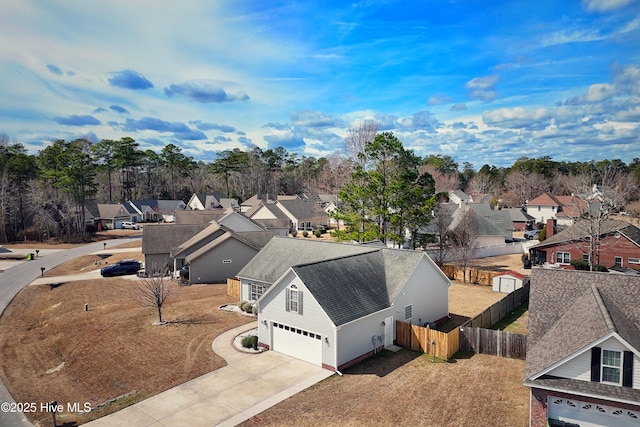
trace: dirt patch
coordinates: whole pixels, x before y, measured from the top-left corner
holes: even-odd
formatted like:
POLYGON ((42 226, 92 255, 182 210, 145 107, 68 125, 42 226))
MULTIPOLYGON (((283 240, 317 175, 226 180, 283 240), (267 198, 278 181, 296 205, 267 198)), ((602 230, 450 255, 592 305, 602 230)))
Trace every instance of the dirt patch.
POLYGON ((139 261, 143 261, 143 256, 141 252, 118 252, 107 256, 101 255, 85 255, 72 259, 45 272, 44 277, 52 277, 76 274, 98 270, 106 265, 109 265, 121 260, 128 259, 134 259, 139 261))
MULTIPOLYGON (((182 288, 172 283, 174 291, 163 309, 163 317, 170 322, 163 326, 151 326, 157 315, 154 310, 142 307, 129 296, 135 282, 116 278, 80 282, 70 282, 54 289, 44 286, 28 286, 18 294, 0 319, 0 376, 17 402, 47 402, 55 400, 60 403, 89 402, 93 408, 118 396, 128 395, 88 414, 60 413, 58 423, 86 422, 117 410, 225 365, 224 360, 212 351, 211 344, 214 338, 226 330, 250 322, 255 319, 216 309, 221 305, 234 302, 226 293, 226 285, 196 285, 182 288), (84 304, 88 304, 89 310, 84 312, 84 304)), ((37 425, 47 425, 51 419, 49 413, 26 414, 37 425)))
POLYGON ((240 425, 244 427, 259 426, 291 426, 308 425, 339 426, 381 426, 400 425, 447 426, 528 426, 529 400, 528 389, 522 385, 524 361, 483 355, 455 359, 455 363, 437 362, 432 364, 432 358, 406 350, 395 353, 385 351, 345 371, 343 377, 335 375, 259 414, 240 425))

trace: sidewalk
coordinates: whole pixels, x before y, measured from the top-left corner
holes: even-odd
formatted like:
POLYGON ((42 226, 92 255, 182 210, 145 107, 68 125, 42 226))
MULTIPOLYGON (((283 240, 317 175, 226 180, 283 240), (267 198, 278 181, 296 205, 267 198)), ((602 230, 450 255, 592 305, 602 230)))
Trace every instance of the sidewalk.
POLYGON ((332 375, 332 372, 291 357, 271 351, 255 354, 240 352, 233 348, 232 342, 235 337, 243 332, 257 327, 257 321, 230 330, 215 338, 212 344, 213 350, 227 361, 228 365, 147 399, 122 410, 86 424, 93 427, 112 426, 116 425, 165 427, 234 426, 256 415, 287 398, 332 375))

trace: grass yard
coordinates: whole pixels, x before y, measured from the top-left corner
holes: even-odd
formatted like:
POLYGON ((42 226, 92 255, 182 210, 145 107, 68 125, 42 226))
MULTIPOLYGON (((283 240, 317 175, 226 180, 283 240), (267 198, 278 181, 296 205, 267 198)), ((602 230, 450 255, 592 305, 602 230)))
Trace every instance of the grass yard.
POLYGON ((484 427, 505 426, 524 427, 528 425, 529 400, 528 389, 522 385, 524 361, 483 355, 463 356, 450 362, 437 361, 433 364, 431 357, 402 349, 398 354, 385 351, 345 371, 343 376, 335 375, 263 412, 241 424, 241 427, 318 425, 327 426, 385 426, 484 427))
MULTIPOLYGON (((58 423, 85 422, 114 411, 225 365, 225 361, 211 350, 211 342, 222 332, 253 320, 239 314, 221 311, 216 307, 236 301, 226 295, 226 285, 197 285, 186 287, 173 286, 173 292, 163 309, 163 317, 171 323, 163 326, 151 326, 157 315, 154 310, 140 306, 129 294, 136 282, 115 277, 90 281, 68 282, 54 289, 44 285, 26 287, 16 297, 0 319, 0 376, 17 402, 47 402, 55 400, 60 403, 89 402, 93 408, 113 398, 130 393, 129 397, 109 404, 86 415, 62 413, 58 417, 58 423), (85 302, 90 311, 84 312, 85 302)), ((26 414, 35 425, 49 425, 51 418, 49 413, 26 414)))
MULTIPOLYGON (((83 423, 123 408, 174 386, 224 366, 225 362, 211 350, 211 343, 220 333, 254 319, 217 309, 220 305, 237 302, 226 294, 226 285, 173 286, 173 292, 163 309, 163 317, 171 323, 164 326, 151 326, 157 315, 154 310, 140 306, 130 294, 136 281, 116 277, 66 283, 52 290, 46 285, 29 286, 18 294, 0 319, 0 376, 17 402, 45 402, 56 400, 60 403, 89 402, 94 409, 88 414, 58 414, 59 424, 83 423)), ((526 426, 528 419, 528 390, 522 386, 523 361, 480 355, 464 355, 452 361, 432 363, 431 357, 405 350, 396 353, 384 352, 347 370, 342 377, 336 375, 264 412, 243 425, 365 425, 489 426, 498 425, 526 426)), ((490 287, 455 282, 449 291, 451 313, 459 320, 474 316, 505 295, 491 292, 490 287)), ((107 258, 92 255, 76 258, 46 272, 45 276, 61 276, 91 271, 121 259, 142 259, 141 252, 117 252, 107 258)), ((51 419, 48 413, 27 414, 35 425, 49 425, 51 419)), ((121 247, 139 247, 141 242, 131 242, 121 247)), ((109 242, 107 250, 117 247, 117 242, 109 242)), ((508 261, 496 261, 502 266, 508 261)))

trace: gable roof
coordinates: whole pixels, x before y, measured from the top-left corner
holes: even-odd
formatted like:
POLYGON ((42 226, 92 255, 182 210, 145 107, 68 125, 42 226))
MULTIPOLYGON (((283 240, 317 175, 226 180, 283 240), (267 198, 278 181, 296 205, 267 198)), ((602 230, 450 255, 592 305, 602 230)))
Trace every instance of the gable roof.
POLYGON ((535 268, 532 271, 529 308, 527 354, 525 366, 525 378, 535 379, 553 366, 579 352, 587 349, 599 340, 615 333, 633 347, 636 351, 640 350, 640 276, 633 276, 594 272, 535 268))
POLYGON ((168 200, 152 199, 150 200, 130 200, 129 203, 133 205, 141 212, 143 211, 143 207, 146 206, 153 210, 154 212, 162 214, 171 214, 179 210, 183 210, 186 206, 182 200, 168 200))
MULTIPOLYGON (((574 225, 567 228, 534 246, 530 247, 537 249, 543 248, 564 243, 587 239, 590 235, 589 228, 590 221, 587 219, 576 222, 574 225)), ((613 233, 618 232, 636 245, 640 246, 640 229, 625 221, 615 220, 604 220, 601 225, 601 236, 613 233)))
POLYGON ((184 252, 189 250, 192 246, 202 242, 206 240, 211 240, 224 233, 229 230, 219 225, 217 222, 213 222, 203 229, 191 237, 185 240, 178 245, 172 252, 171 257, 178 258, 180 254, 184 252))
POLYGON ((469 203, 466 205, 475 212, 478 228, 477 233, 480 235, 500 235, 509 236, 513 228, 513 223, 511 219, 511 215, 505 211, 492 209, 489 204, 481 203, 469 203), (490 223, 489 227, 486 223, 490 223))
POLYGON ((151 254, 169 254, 175 248, 205 228, 209 224, 146 224, 143 228, 142 253, 146 255, 151 254))
POLYGON ((318 262, 346 256, 376 251, 376 248, 339 243, 318 241, 276 236, 238 273, 237 277, 256 280, 262 282, 272 284, 279 278, 292 266, 318 262))
POLYGON ((118 217, 125 217, 131 215, 127 211, 122 204, 99 204, 97 205, 99 212, 101 218, 108 218, 110 219, 118 217))
POLYGON ((513 222, 528 222, 535 221, 535 217, 530 215, 520 208, 505 208, 501 210, 508 212, 513 222))
POLYGON ((233 232, 233 231, 226 229, 226 231, 202 247, 185 257, 186 263, 189 263, 217 247, 230 239, 234 239, 258 251, 262 249, 274 236, 273 232, 263 231, 233 232))
POLYGON ((294 199, 292 200, 278 200, 275 206, 283 206, 295 219, 304 221, 307 220, 326 220, 326 214, 316 202, 299 199, 294 199))
POLYGON ((225 209, 217 208, 216 209, 204 210, 180 210, 175 212, 175 224, 201 224, 205 226, 211 222, 216 221, 226 216, 229 212, 225 209))

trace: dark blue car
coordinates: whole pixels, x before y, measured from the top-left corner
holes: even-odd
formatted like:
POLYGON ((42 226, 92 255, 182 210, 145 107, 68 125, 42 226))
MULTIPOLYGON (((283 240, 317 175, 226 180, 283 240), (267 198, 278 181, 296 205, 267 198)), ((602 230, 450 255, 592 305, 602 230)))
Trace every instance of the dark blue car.
POLYGON ((103 277, 119 276, 120 275, 136 274, 140 269, 140 262, 136 260, 122 260, 110 265, 104 267, 100 270, 103 277))

